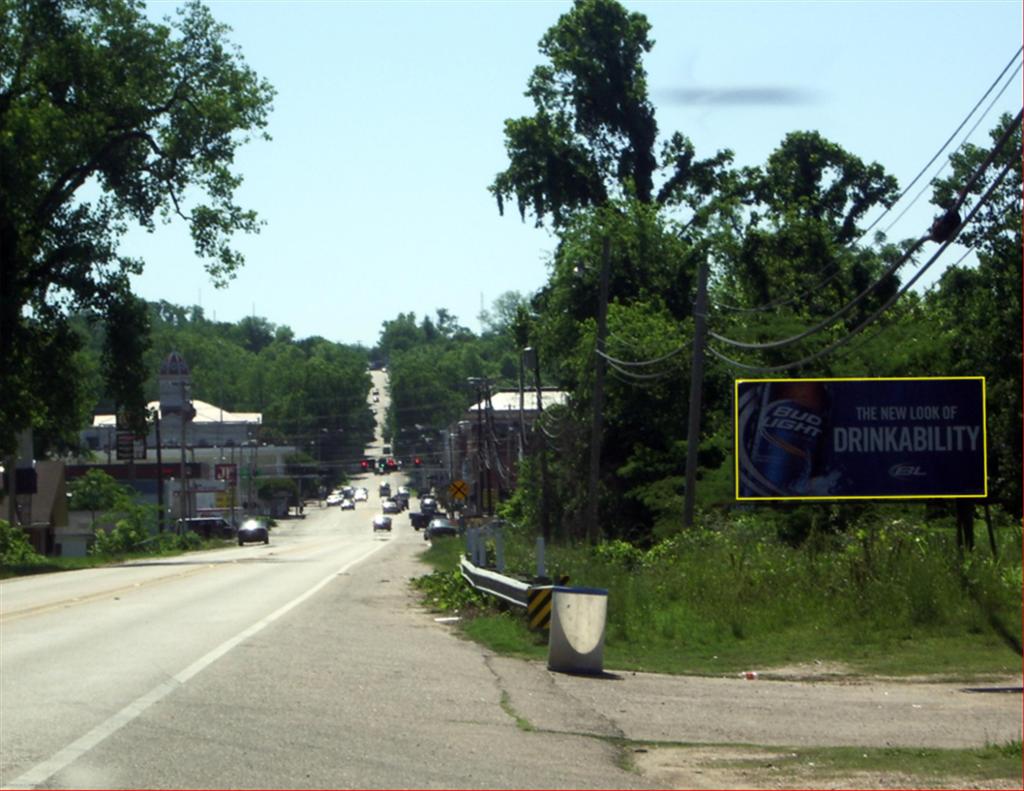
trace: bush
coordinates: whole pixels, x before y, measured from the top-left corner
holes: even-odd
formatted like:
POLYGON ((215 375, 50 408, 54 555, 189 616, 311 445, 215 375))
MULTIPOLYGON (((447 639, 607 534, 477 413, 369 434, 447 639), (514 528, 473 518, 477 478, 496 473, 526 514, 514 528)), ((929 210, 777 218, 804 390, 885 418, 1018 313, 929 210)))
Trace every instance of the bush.
POLYGON ((32 563, 43 560, 43 556, 39 555, 32 547, 24 530, 17 526, 13 526, 5 520, 0 520, 0 564, 7 565, 14 565, 32 563))
POLYGON ((114 527, 110 532, 98 527, 95 531, 95 539, 89 553, 96 555, 118 555, 142 550, 155 532, 157 510, 156 506, 137 505, 126 497, 118 501, 116 510, 104 515, 104 521, 113 521, 114 527))

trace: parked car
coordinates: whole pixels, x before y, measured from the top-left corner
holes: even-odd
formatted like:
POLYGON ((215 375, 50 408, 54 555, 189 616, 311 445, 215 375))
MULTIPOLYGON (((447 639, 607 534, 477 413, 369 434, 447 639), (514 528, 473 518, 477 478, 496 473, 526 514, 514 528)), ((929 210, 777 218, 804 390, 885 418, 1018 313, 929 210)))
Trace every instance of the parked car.
POLYGON ((448 519, 443 517, 435 517, 429 522, 424 533, 424 540, 430 540, 442 537, 454 537, 458 535, 458 527, 448 519))
POLYGON ((396 500, 390 499, 385 499, 382 503, 382 511, 386 514, 393 514, 400 513, 402 509, 401 505, 396 500))
POLYGON ((240 546, 246 543, 260 541, 265 544, 269 544, 269 530, 265 522, 255 519, 247 519, 239 527, 237 533, 237 541, 240 546))
POLYGON ((365 488, 359 488, 355 490, 353 498, 354 502, 364 502, 368 500, 368 490, 365 488))
POLYGON ((197 518, 179 519, 177 524, 181 533, 187 530, 195 532, 205 539, 218 538, 232 538, 234 534, 232 526, 224 517, 195 517, 197 518))
POLYGON ((389 516, 379 515, 373 518, 373 531, 384 530, 391 531, 392 521, 389 516))
POLYGON ((355 502, 351 499, 346 498, 341 501, 340 506, 340 510, 355 510, 355 502))

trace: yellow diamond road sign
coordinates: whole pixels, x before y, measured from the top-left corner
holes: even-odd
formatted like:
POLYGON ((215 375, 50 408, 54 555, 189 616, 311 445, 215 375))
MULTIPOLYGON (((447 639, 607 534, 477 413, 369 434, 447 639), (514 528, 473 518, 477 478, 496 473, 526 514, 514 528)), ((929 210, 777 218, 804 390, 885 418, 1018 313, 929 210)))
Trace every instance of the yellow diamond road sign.
POLYGON ((450 485, 448 489, 449 494, 453 499, 462 500, 466 500, 469 495, 469 488, 466 482, 462 480, 455 480, 450 485))

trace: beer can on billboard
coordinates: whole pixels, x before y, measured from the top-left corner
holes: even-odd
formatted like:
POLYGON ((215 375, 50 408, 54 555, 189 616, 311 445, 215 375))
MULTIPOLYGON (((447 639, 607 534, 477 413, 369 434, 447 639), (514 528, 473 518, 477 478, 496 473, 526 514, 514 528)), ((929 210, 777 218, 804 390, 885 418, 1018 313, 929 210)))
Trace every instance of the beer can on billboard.
POLYGON ((736 500, 807 499, 904 499, 918 497, 983 497, 987 495, 984 377, 908 377, 867 379, 737 380, 735 395, 736 500))

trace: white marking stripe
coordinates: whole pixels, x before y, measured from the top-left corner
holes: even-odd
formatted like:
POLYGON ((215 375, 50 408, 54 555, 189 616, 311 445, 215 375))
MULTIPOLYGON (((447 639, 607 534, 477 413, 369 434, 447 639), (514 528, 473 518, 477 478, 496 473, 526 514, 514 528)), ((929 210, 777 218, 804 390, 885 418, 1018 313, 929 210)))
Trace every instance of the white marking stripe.
POLYGON ((365 560, 392 542, 383 542, 362 556, 333 572, 304 593, 217 647, 178 673, 169 681, 164 682, 132 702, 81 737, 46 760, 35 766, 2 788, 7 789, 25 789, 38 787, 141 714, 151 706, 185 683, 245 640, 259 632, 267 626, 315 594, 339 575, 365 560))

